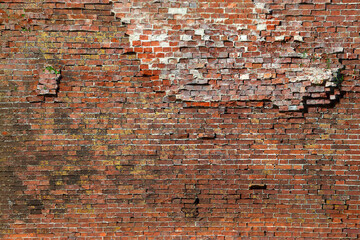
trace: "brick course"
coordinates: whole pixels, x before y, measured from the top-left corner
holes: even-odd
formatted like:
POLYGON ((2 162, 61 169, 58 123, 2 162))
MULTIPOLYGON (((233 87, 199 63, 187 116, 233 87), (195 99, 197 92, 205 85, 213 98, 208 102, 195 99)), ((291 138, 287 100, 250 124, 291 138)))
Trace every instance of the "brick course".
POLYGON ((150 1, 116 0, 32 1, 19 0, 0 2, 0 187, 0 239, 349 239, 360 239, 360 185, 359 174, 360 152, 359 16, 360 6, 356 1, 321 0, 271 1, 253 0, 196 0, 180 1, 164 0, 150 1))

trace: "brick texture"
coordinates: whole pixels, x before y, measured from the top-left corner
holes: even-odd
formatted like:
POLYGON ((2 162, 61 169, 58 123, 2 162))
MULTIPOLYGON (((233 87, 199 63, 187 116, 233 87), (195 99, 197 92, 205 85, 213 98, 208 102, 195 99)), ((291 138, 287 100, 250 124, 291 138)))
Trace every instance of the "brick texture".
POLYGON ((151 0, 68 0, 2 0, 0 6, 0 239, 79 239, 207 239, 360 239, 360 233, 360 50, 360 3, 355 0, 151 0))

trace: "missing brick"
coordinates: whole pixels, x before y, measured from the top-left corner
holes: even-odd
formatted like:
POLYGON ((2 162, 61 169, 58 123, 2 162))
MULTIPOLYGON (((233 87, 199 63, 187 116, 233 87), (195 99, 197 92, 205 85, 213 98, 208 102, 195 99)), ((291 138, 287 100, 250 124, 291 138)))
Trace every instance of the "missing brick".
POLYGON ((249 190, 265 190, 267 189, 267 185, 265 184, 250 184, 249 186, 249 190))

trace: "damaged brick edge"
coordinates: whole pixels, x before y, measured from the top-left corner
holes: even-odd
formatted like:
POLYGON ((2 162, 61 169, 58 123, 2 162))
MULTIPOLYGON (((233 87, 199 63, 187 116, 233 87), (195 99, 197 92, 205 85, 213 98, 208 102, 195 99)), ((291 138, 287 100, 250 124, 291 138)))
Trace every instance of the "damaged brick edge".
POLYGON ((313 107, 317 106, 322 107, 334 107, 336 103, 340 100, 344 93, 341 89, 341 85, 331 86, 323 84, 321 85, 312 85, 308 87, 314 90, 314 91, 307 94, 302 97, 300 105, 279 105, 268 99, 255 100, 242 100, 220 101, 185 101, 180 98, 178 98, 174 95, 165 96, 163 99, 163 102, 170 103, 183 103, 183 108, 217 108, 221 107, 240 108, 256 108, 279 109, 279 111, 284 113, 289 112, 293 112, 306 113, 309 107, 313 107), (325 91, 318 92, 320 91, 316 89, 322 89, 325 91))
POLYGON ((31 96, 27 97, 26 100, 31 103, 42 102, 44 102, 46 96, 52 97, 56 97, 58 93, 59 87, 59 83, 61 78, 61 74, 60 70, 56 70, 53 66, 49 65, 47 65, 40 71, 39 78, 37 86, 35 90, 31 92, 31 96))
POLYGON ((341 73, 340 67, 337 71, 332 71, 332 75, 329 79, 325 80, 319 84, 313 84, 307 87, 306 88, 306 93, 302 98, 302 109, 297 109, 293 106, 288 106, 288 111, 300 111, 307 112, 308 107, 313 107, 317 106, 322 107, 328 107, 330 108, 335 106, 335 105, 341 98, 344 94, 344 92, 341 85, 344 79, 344 74, 341 73))

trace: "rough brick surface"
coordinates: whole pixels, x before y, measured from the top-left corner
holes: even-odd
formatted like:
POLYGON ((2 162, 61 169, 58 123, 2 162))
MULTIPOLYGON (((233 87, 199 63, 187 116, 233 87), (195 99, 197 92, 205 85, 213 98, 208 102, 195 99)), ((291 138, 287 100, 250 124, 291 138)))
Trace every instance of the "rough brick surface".
POLYGON ((89 0, 55 1, 29 0, 5 1, 0 4, 0 239, 360 239, 360 143, 359 25, 360 2, 347 0, 237 0, 190 0, 186 1, 164 0, 89 0))

